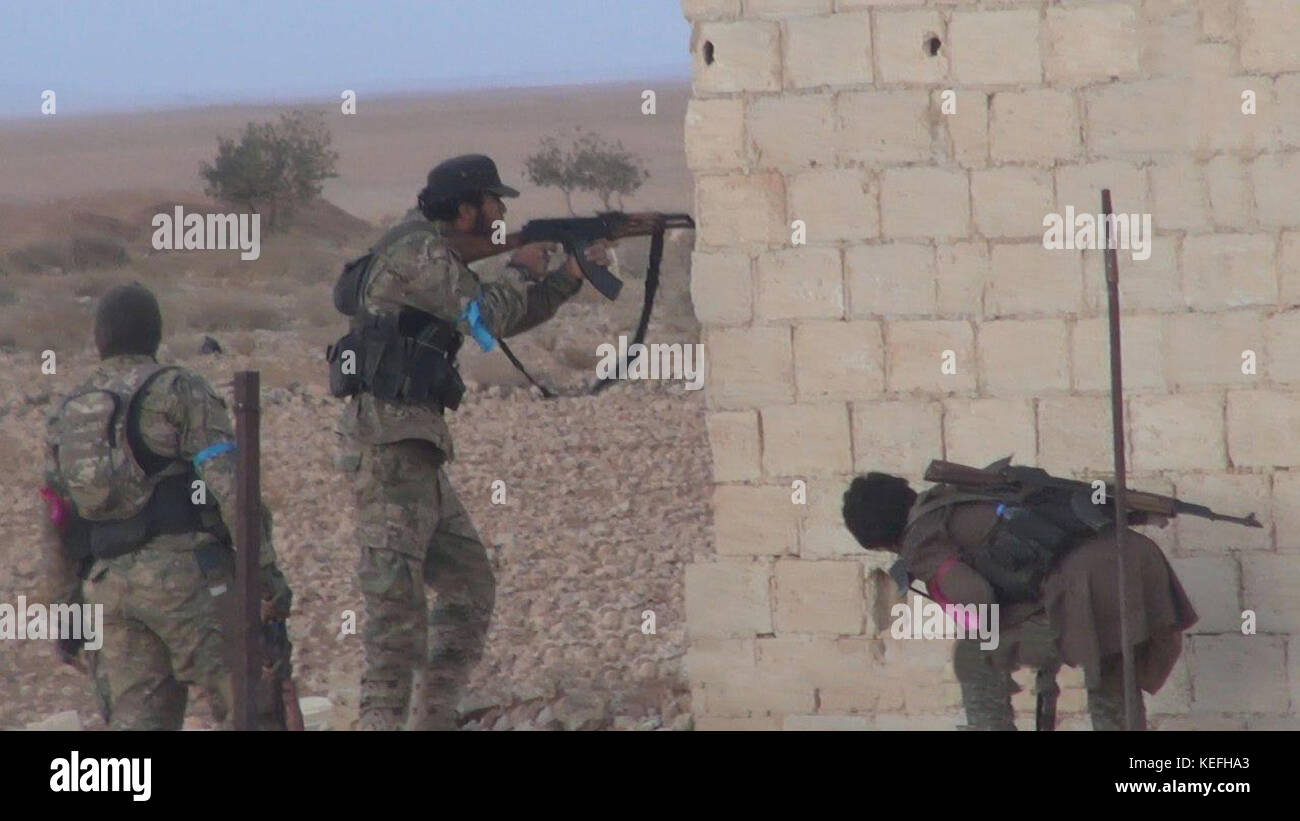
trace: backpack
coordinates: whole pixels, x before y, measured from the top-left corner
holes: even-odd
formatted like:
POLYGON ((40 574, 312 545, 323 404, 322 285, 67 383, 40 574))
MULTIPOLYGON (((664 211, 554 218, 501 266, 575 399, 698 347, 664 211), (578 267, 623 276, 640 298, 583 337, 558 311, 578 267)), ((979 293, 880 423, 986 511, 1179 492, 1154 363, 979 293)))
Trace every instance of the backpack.
POLYGON ((151 364, 112 378, 106 384, 84 387, 65 399, 56 416, 56 442, 54 456, 62 483, 79 516, 92 522, 127 519, 142 511, 153 495, 159 472, 169 459, 161 465, 145 451, 135 424, 137 398, 158 374, 176 367, 151 364), (150 462, 148 469, 141 461, 141 456, 150 462))
POLYGON ((962 558, 988 581, 1003 604, 1031 601, 1038 597, 1042 580, 1063 556, 1099 529, 1098 523, 1080 516, 1080 501, 1074 493, 1054 488, 1027 490, 1011 488, 967 488, 950 485, 941 485, 927 491, 919 497, 908 518, 909 528, 929 512, 942 509, 943 517, 939 526, 946 533, 952 509, 955 505, 971 502, 996 503, 997 520, 976 546, 963 551, 962 558))

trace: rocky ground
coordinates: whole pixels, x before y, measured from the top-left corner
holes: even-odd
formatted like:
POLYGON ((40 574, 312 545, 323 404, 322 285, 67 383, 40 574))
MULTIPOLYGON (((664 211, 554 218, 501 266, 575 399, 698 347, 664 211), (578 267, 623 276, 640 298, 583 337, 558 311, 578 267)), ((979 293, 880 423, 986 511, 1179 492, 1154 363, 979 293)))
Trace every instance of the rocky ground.
MULTIPOLYGON (((498 581, 497 605, 484 659, 462 706, 465 729, 690 728, 690 703, 680 669, 684 651, 683 570, 694 554, 711 552, 707 488, 711 480, 701 392, 685 392, 679 383, 621 383, 597 397, 546 399, 502 383, 498 352, 466 365, 473 389, 452 421, 458 456, 448 471, 492 555, 498 581), (505 481, 506 505, 491 504, 492 482, 505 481), (643 633, 643 612, 654 611, 655 633, 643 633)), ((199 356, 193 337, 171 339, 162 357, 200 368, 228 399, 233 371, 259 368, 263 373, 263 491, 276 516, 276 549, 296 597, 290 627, 300 695, 328 697, 334 706, 333 726, 346 728, 354 718, 362 652, 358 635, 340 635, 345 610, 354 610, 364 625, 364 608, 354 577, 353 504, 350 490, 334 468, 338 403, 325 392, 319 346, 291 332, 252 331, 230 335, 223 355, 199 356)), ((36 352, 0 353, 0 603, 33 594, 38 584, 40 439, 50 401, 68 389, 94 360, 92 351, 62 355, 56 375, 42 375, 36 352)), ((56 662, 47 641, 12 641, 0 653, 0 728, 11 728, 74 709, 85 727, 101 726, 82 676, 56 662)), ((576 388, 590 373, 547 369, 546 377, 576 388)), ((206 706, 192 701, 187 726, 209 726, 206 706)), ((552 340, 522 345, 521 356, 558 348, 552 340)))

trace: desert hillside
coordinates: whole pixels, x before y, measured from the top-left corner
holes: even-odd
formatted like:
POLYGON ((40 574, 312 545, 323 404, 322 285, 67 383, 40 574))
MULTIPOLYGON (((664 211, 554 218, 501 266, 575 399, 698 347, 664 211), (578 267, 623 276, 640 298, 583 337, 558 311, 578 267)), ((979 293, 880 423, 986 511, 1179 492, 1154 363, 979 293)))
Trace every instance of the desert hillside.
MULTIPOLYGON (((358 636, 338 637, 343 610, 365 611, 356 586, 351 489, 334 466, 338 402, 328 396, 321 352, 344 328, 329 298, 340 264, 363 250, 411 201, 431 163, 451 154, 485 150, 526 194, 509 205, 520 216, 558 215, 561 199, 555 191, 530 191, 521 178, 524 158, 541 136, 571 122, 601 132, 644 155, 653 177, 627 207, 690 210, 680 134, 685 89, 662 93, 656 118, 639 114, 639 89, 602 89, 588 95, 556 92, 376 102, 332 123, 341 173, 287 231, 262 236, 261 259, 241 263, 236 252, 154 251, 149 219, 180 204, 188 211, 227 210, 203 195, 196 167, 214 151, 216 134, 235 134, 247 119, 272 119, 272 109, 207 109, 0 125, 0 350, 0 602, 38 589, 39 464, 44 414, 95 362, 90 333, 95 299, 114 284, 138 279, 156 291, 164 313, 164 358, 198 368, 228 396, 233 371, 256 368, 263 375, 263 489, 276 514, 276 549, 296 595, 291 625, 300 695, 331 697, 345 727, 353 710, 362 654, 358 636), (40 352, 56 351, 57 374, 40 373, 40 352), (220 342, 223 354, 199 354, 207 335, 220 342)), ((466 727, 688 727, 690 706, 680 667, 685 646, 682 569, 695 553, 711 551, 708 517, 709 459, 701 396, 674 383, 624 383, 596 397, 576 395, 593 379, 597 345, 632 332, 640 307, 647 240, 628 240, 617 249, 628 288, 611 304, 587 287, 549 323, 510 342, 536 376, 572 395, 549 401, 538 398, 498 351, 483 355, 467 344, 462 369, 472 391, 452 421, 458 457, 449 472, 493 557, 498 577, 497 607, 485 657, 463 707, 466 727), (490 504, 490 486, 497 478, 507 482, 507 505, 490 504), (643 610, 655 610, 656 633, 641 632, 643 610)), ((83 724, 98 726, 89 693, 78 675, 54 663, 50 646, 27 640, 0 656, 0 728, 15 727, 64 710, 77 710, 83 724)), ((689 299, 690 233, 669 237, 651 341, 691 343, 699 338, 689 299)), ((206 726, 205 706, 192 702, 190 724, 206 726)))

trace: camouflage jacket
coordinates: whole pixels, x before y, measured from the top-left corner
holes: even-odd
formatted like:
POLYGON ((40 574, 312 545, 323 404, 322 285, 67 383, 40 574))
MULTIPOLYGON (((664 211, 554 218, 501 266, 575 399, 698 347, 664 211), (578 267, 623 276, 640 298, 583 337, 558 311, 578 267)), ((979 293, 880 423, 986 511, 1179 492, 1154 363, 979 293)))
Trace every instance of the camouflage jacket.
MULTIPOLYGON (((195 463, 195 457, 212 446, 234 441, 233 425, 225 403, 201 376, 185 368, 163 370, 138 397, 138 431, 145 446, 156 455, 178 460, 161 473, 182 472, 185 461, 193 464, 196 477, 204 482, 209 501, 215 501, 222 520, 231 533, 235 533, 235 453, 232 449, 195 463)), ((132 381, 136 375, 158 368, 153 357, 132 355, 106 358, 78 389, 132 381)), ((55 547, 57 535, 52 528, 47 528, 47 580, 57 593, 75 590, 79 583, 74 568, 55 547)), ((55 455, 57 443, 56 422, 62 402, 56 403, 47 421, 44 474, 45 485, 66 497, 55 455)), ((149 548, 181 550, 196 549, 214 544, 216 538, 206 532, 159 535, 150 541, 149 548)), ((269 513, 264 505, 263 528, 260 558, 263 568, 276 562, 269 513)))
MULTIPOLYGON (((409 306, 455 323, 470 342, 473 338, 464 314, 471 300, 478 301, 480 322, 493 336, 503 338, 531 329, 552 317, 560 306, 580 289, 582 283, 559 270, 540 282, 530 282, 521 272, 508 267, 497 278, 480 277, 440 238, 447 229, 445 223, 429 222, 415 209, 375 244, 375 256, 362 297, 363 309, 377 313, 409 306), (411 221, 422 221, 427 230, 409 231, 411 221)), ((449 429, 437 404, 380 400, 364 392, 349 400, 342 413, 338 432, 362 444, 382 444, 408 439, 421 439, 435 444, 449 461, 455 457, 449 429)))

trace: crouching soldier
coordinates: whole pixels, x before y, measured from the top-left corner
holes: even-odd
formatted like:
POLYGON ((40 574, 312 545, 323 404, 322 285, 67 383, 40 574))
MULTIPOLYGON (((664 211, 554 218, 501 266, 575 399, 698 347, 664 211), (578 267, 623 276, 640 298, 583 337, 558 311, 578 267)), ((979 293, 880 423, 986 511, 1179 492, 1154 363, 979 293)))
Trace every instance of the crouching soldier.
MULTIPOLYGON (((1024 665, 1038 670, 1039 722, 1051 730, 1056 692, 1055 675, 1061 664, 1083 667, 1094 730, 1111 730, 1125 727, 1115 526, 1082 510, 1092 521, 1078 520, 1066 496, 1003 492, 941 484, 918 496, 904 478, 878 473, 856 477, 844 495, 843 514, 847 528, 864 548, 890 550, 901 557, 891 573, 904 584, 919 578, 934 601, 968 612, 990 611, 977 606, 997 604, 997 646, 984 650, 978 637, 957 640, 953 662, 970 730, 1014 730, 1012 671, 1024 665)), ((1182 633, 1197 621, 1196 613, 1167 560, 1153 540, 1129 529, 1125 543, 1131 638, 1138 690, 1154 694, 1163 685, 1181 653, 1182 633)), ((1139 691, 1138 729, 1146 729, 1139 691)), ((1145 518, 1136 513, 1130 520, 1139 525, 1145 518)))

